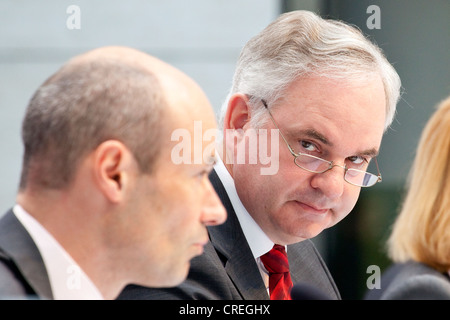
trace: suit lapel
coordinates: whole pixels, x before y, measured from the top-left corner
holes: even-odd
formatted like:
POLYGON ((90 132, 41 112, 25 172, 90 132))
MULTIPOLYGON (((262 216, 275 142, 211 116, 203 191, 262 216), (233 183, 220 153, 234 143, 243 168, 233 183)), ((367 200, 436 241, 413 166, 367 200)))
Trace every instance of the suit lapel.
POLYGON ((301 279, 300 277, 303 273, 304 260, 303 262, 302 260, 301 249, 301 245, 299 244, 295 244, 293 245, 288 245, 287 251, 290 270, 291 277, 294 285, 297 283, 306 281, 304 280, 306 279, 301 279))
POLYGON ((214 169, 209 177, 227 212, 227 218, 226 222, 218 226, 208 228, 210 234, 211 242, 217 251, 218 251, 226 258, 225 269, 230 278, 241 295, 246 300, 260 300, 269 299, 265 286, 256 263, 246 239, 243 233, 235 212, 224 187, 214 169))
POLYGON ((43 261, 39 251, 34 242, 26 230, 14 214, 10 209, 0 221, 0 245, 4 250, 12 259, 29 284, 41 299, 53 299, 53 297, 47 272, 43 261))

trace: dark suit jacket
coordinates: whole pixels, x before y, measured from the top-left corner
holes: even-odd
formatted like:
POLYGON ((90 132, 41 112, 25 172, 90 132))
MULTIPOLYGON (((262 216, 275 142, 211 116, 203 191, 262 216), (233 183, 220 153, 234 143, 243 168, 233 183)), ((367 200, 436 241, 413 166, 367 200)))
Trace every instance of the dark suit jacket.
MULTIPOLYGON (((228 214, 226 222, 218 226, 208 227, 210 242, 206 245, 203 255, 191 259, 191 267, 187 280, 177 287, 173 288, 161 288, 157 289, 131 285, 127 286, 117 299, 214 299, 237 300, 235 299, 257 300, 270 299, 256 263, 225 189, 215 171, 210 174, 210 179, 228 214)), ((333 299, 341 299, 340 294, 328 269, 313 243, 309 239, 289 246, 287 250, 293 284, 301 282, 311 284, 333 299)))
POLYGON ((412 261, 405 262, 407 263, 393 264, 382 274, 381 281, 381 288, 368 290, 363 298, 366 300, 450 300, 450 279, 448 274, 443 274, 424 264, 412 261))
POLYGON ((43 261, 39 251, 29 234, 10 209, 0 220, 0 299, 52 299, 53 297, 47 272, 43 261))

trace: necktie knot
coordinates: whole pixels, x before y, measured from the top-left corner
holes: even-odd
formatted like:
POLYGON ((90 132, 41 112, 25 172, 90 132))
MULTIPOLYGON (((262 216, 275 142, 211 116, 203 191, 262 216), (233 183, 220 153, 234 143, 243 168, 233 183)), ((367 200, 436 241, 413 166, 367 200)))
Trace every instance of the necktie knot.
POLYGON ((277 274, 289 272, 289 267, 287 255, 284 246, 279 245, 275 244, 273 248, 267 253, 261 256, 261 260, 269 273, 269 274, 273 273, 277 274))
POLYGON ((293 286, 289 271, 289 265, 286 251, 284 246, 279 245, 275 244, 273 248, 267 253, 260 257, 260 258, 263 263, 269 274, 269 291, 271 300, 283 300, 290 299, 290 291, 293 286))

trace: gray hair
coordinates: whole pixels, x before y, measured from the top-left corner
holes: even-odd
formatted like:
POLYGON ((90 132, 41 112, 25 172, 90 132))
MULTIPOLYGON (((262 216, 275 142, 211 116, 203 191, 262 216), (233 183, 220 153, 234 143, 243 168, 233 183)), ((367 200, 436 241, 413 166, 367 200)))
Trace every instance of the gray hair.
POLYGON ((263 124, 267 117, 260 101, 262 97, 270 106, 275 104, 290 84, 301 76, 314 75, 335 79, 348 79, 361 80, 380 75, 383 82, 386 98, 386 114, 385 131, 391 124, 395 115, 396 105, 400 96, 401 81, 396 71, 385 57, 380 48, 365 38, 360 30, 341 21, 335 20, 326 20, 311 12, 305 11, 293 11, 281 15, 261 32, 247 42, 240 54, 234 76, 232 86, 225 101, 222 106, 219 122, 223 127, 223 119, 226 112, 229 98, 236 93, 244 93, 250 97, 250 104, 252 108, 252 124, 257 127, 263 124))
POLYGON ((81 63, 68 63, 41 85, 30 101, 22 125, 22 136, 24 147, 23 165, 20 186, 23 189, 29 179, 41 186, 49 188, 62 188, 70 183, 80 159, 106 140, 113 139, 123 142, 133 154, 143 172, 149 172, 160 147, 161 116, 164 103, 159 82, 150 72, 137 66, 132 66, 112 58, 103 58, 81 63))

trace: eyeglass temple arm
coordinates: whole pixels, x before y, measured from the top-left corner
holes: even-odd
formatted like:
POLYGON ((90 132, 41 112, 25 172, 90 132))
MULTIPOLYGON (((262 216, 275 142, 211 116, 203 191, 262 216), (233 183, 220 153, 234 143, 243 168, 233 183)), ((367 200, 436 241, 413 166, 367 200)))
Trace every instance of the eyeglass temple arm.
POLYGON ((275 121, 271 113, 265 100, 263 99, 261 99, 262 102, 264 106, 267 110, 272 121, 275 126, 288 147, 289 150, 294 157, 296 157, 298 156, 291 147, 287 140, 285 138, 275 121))
POLYGON ((374 159, 376 166, 378 174, 378 182, 382 182, 382 178, 379 168, 376 157, 374 159))

